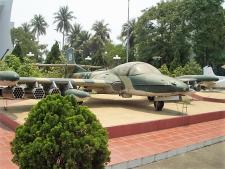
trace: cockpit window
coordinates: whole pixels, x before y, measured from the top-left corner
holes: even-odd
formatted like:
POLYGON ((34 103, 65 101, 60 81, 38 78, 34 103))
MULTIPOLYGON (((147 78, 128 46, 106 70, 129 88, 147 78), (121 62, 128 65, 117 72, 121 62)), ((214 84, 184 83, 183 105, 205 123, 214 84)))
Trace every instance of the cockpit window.
POLYGON ((140 74, 150 73, 161 74, 160 71, 151 65, 146 63, 139 63, 141 64, 136 64, 131 67, 129 71, 129 76, 132 76, 140 74))
POLYGON ((150 73, 161 74, 160 71, 151 65, 147 63, 141 62, 129 62, 124 64, 123 64, 116 67, 111 70, 111 71, 117 75, 122 76, 132 76, 140 74, 150 73))

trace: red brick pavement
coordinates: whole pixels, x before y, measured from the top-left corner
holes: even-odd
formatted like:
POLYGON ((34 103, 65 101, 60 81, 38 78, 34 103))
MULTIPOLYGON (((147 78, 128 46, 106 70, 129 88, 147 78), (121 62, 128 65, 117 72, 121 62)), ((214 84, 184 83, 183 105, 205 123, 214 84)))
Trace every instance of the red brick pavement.
POLYGON ((0 169, 18 169, 18 165, 17 167, 12 161, 11 162, 12 156, 10 149, 11 148, 10 143, 13 139, 15 134, 13 133, 15 132, 4 125, 0 122, 0 169))
MULTIPOLYGON (((140 134, 123 137, 114 138, 109 140, 109 148, 111 152, 111 161, 109 165, 111 165, 125 161, 136 159, 143 157, 152 155, 190 145, 222 136, 225 136, 225 119, 216 120, 200 123, 179 127, 140 134)), ((16 165, 11 162, 12 155, 10 151, 10 143, 14 137, 14 132, 2 124, 0 124, 0 169, 19 169, 16 165)))
POLYGON ((111 165, 122 162, 141 158, 142 157, 150 156, 156 154, 184 147, 195 144, 215 138, 225 136, 225 119, 216 120, 200 123, 179 127, 168 129, 151 132, 140 134, 123 137, 114 138, 109 140, 109 147, 111 151, 111 161, 109 165, 111 165))

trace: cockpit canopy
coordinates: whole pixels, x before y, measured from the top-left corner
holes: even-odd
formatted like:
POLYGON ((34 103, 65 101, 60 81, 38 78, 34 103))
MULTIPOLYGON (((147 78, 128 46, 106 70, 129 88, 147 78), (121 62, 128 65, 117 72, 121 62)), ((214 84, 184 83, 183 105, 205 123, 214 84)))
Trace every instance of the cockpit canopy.
POLYGON ((141 62, 130 62, 123 64, 116 67, 112 69, 112 72, 119 76, 133 76, 141 74, 147 74, 152 73, 157 74, 161 74, 159 70, 153 66, 147 63, 141 62))

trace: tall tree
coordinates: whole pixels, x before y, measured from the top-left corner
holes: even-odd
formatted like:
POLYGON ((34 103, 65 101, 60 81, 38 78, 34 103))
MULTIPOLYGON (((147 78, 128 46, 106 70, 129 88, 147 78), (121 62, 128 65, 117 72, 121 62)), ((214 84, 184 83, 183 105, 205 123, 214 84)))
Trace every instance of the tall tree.
POLYGON ((93 24, 92 29, 94 32, 94 34, 90 41, 90 48, 93 58, 93 64, 96 65, 104 65, 103 54, 104 56, 105 48, 106 44, 110 42, 110 34, 109 36, 110 29, 108 28, 108 24, 106 24, 105 25, 104 20, 100 21, 97 21, 93 24))
POLYGON ((71 29, 68 34, 67 41, 70 47, 71 47, 75 49, 74 51, 76 63, 80 63, 79 64, 84 62, 84 57, 88 56, 89 54, 89 48, 88 43, 91 36, 89 32, 84 30, 82 30, 82 26, 79 24, 75 23, 71 28, 71 29))
POLYGON ((170 64, 170 70, 180 65, 184 65, 187 61, 189 59, 190 51, 189 31, 186 25, 186 21, 184 15, 185 6, 182 1, 172 0, 170 1, 158 3, 156 7, 153 7, 145 11, 139 19, 135 28, 136 37, 135 40, 135 49, 137 53, 139 59, 146 62, 153 63, 155 56, 160 56, 161 60, 160 62, 162 63, 170 64))
POLYGON ((51 50, 47 56, 46 59, 46 63, 48 64, 53 63, 51 64, 57 63, 58 60, 59 62, 61 53, 60 51, 58 42, 56 41, 54 45, 52 46, 51 50))
POLYGON ((68 34, 67 40, 70 46, 75 48, 75 49, 79 46, 81 42, 80 38, 80 34, 82 30, 82 28, 80 24, 74 24, 71 28, 68 34))
POLYGON ((11 36, 13 44, 16 45, 18 42, 20 45, 22 50, 23 56, 21 57, 24 57, 27 53, 32 52, 36 58, 35 58, 37 62, 38 60, 37 56, 41 56, 43 55, 43 51, 46 49, 46 45, 40 45, 36 40, 35 42, 35 38, 33 34, 34 33, 29 32, 25 32, 23 28, 21 27, 17 27, 19 28, 15 28, 11 29, 11 36))
POLYGON ((134 61, 135 59, 134 43, 135 38, 135 34, 134 30, 135 30, 136 21, 137 20, 133 19, 129 22, 129 24, 127 23, 123 24, 121 33, 120 38, 125 45, 127 45, 128 39, 129 41, 129 61, 134 61), (129 32, 129 38, 128 35, 128 30, 129 32))
POLYGON ((20 59, 21 62, 23 59, 23 55, 24 57, 23 53, 20 43, 18 42, 14 48, 12 52, 12 55, 14 55, 20 59))
POLYGON ((28 23, 26 22, 21 25, 21 26, 24 32, 29 33, 27 32, 31 32, 31 25, 28 23))
POLYGON ((41 35, 45 35, 46 33, 46 29, 48 25, 43 16, 39 14, 40 15, 34 15, 34 17, 31 21, 31 26, 33 27, 32 31, 36 36, 38 43, 39 41, 39 36, 41 35))
POLYGON ((225 60, 225 22, 225 15, 224 10, 222 6, 224 0, 204 0, 200 1, 194 0, 188 0, 184 1, 186 8, 187 9, 183 11, 186 13, 186 19, 190 28, 190 34, 192 45, 193 50, 196 56, 196 60, 203 66, 210 64, 214 66, 222 64, 225 60))
POLYGON ((105 24, 104 21, 105 20, 100 20, 102 21, 97 21, 93 24, 92 29, 95 33, 94 36, 100 38, 104 43, 110 40, 110 34, 109 36, 110 29, 108 28, 109 24, 105 24))
POLYGON ((71 27, 71 23, 69 22, 71 22, 73 18, 75 18, 72 11, 69 11, 69 7, 67 6, 63 6, 65 7, 60 7, 59 11, 53 14, 55 15, 54 20, 55 18, 54 23, 57 23, 56 31, 57 29, 57 31, 62 33, 63 37, 62 44, 62 48, 63 50, 65 39, 65 35, 69 32, 71 27))

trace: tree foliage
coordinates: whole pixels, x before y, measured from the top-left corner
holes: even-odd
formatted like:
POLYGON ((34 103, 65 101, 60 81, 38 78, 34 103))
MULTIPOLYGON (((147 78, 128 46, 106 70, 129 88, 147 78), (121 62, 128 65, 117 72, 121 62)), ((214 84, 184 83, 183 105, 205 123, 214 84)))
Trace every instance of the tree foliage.
POLYGON ((20 43, 17 43, 12 52, 12 55, 19 57, 20 60, 23 60, 23 53, 20 43))
POLYGON ((31 21, 32 31, 36 36, 38 43, 39 41, 39 36, 41 35, 45 35, 46 33, 46 28, 48 25, 43 16, 39 14, 40 15, 34 15, 34 17, 31 21))
POLYGON ((12 54, 11 55, 7 55, 4 60, 4 64, 5 62, 7 64, 7 68, 8 67, 12 70, 18 73, 18 71, 21 65, 21 60, 16 56, 12 54))
POLYGON ((40 71, 37 66, 35 66, 33 61, 29 58, 28 57, 24 57, 24 59, 20 66, 19 67, 17 71, 21 78, 22 77, 42 77, 44 76, 42 72, 41 73, 41 69, 40 71))
MULTIPOLYGON (((20 27, 16 28, 11 29, 11 35, 12 41, 14 45, 19 44, 21 48, 23 56, 24 56, 30 52, 32 52, 34 54, 34 58, 38 61, 38 56, 42 56, 43 55, 43 51, 45 51, 46 47, 46 45, 39 45, 35 39, 34 35, 30 32, 26 32, 25 33, 24 28, 20 27)), ((15 54, 17 55, 16 52, 15 54)))
POLYGON ((4 70, 11 70, 16 72, 22 77, 27 77, 31 76, 35 77, 39 77, 43 76, 42 72, 38 69, 38 67, 34 65, 34 61, 31 59, 27 57, 23 57, 23 58, 22 62, 17 56, 10 54, 12 55, 7 55, 3 62, 2 63, 1 69, 4 70))
POLYGON ((97 21, 93 24, 92 29, 94 31, 94 35, 93 36, 90 40, 90 49, 92 53, 93 58, 92 63, 95 65, 104 65, 103 55, 104 55, 105 50, 105 46, 110 42, 110 38, 109 34, 110 30, 108 27, 108 24, 106 24, 105 25, 104 20, 100 21, 97 21))
POLYGON ((55 13, 54 20, 55 18, 54 23, 57 23, 56 30, 62 33, 63 37, 62 45, 62 49, 64 47, 65 35, 70 31, 71 27, 71 23, 70 23, 75 17, 73 16, 73 12, 71 11, 69 11, 69 7, 67 6, 63 6, 65 7, 60 7, 58 12, 55 13))
POLYGON ((28 23, 26 22, 22 24, 21 27, 22 28, 24 32, 28 33, 31 32, 31 25, 28 23))
POLYGON ((83 30, 82 26, 79 24, 76 23, 72 26, 67 38, 67 41, 69 45, 70 48, 71 46, 74 50, 75 48, 74 52, 76 63, 80 64, 84 64, 84 57, 90 56, 89 44, 91 35, 88 31, 83 30))
POLYGON ((185 67, 179 66, 177 67, 173 70, 169 70, 166 64, 163 64, 160 69, 159 69, 161 73, 166 75, 176 77, 184 75, 195 75, 202 74, 202 70, 200 65, 193 59, 189 60, 184 66, 185 67))
POLYGON ((133 19, 128 23, 123 24, 121 33, 120 38, 125 46, 127 46, 127 42, 129 41, 129 61, 135 61, 136 59, 135 46, 134 48, 135 44, 135 38, 136 36, 135 31, 136 21, 137 20, 133 19), (129 34, 129 38, 128 36, 129 34))
POLYGON ((117 45, 115 45, 112 43, 108 43, 105 48, 106 53, 103 54, 104 62, 104 66, 109 67, 107 68, 111 68, 117 65, 116 61, 112 58, 116 56, 117 55, 122 59, 118 62, 121 63, 125 63, 126 61, 126 51, 125 47, 121 44, 117 45))
POLYGON ((109 152, 107 142, 108 142, 107 133, 93 113, 85 107, 78 105, 72 96, 63 97, 58 95, 52 95, 54 96, 49 96, 41 101, 31 110, 25 123, 16 129, 16 133, 15 138, 12 143, 13 162, 19 165, 20 169, 50 169, 48 168, 59 169, 81 168, 84 169, 103 169, 105 164, 109 161, 109 152))
POLYGON ((159 69, 161 73, 165 75, 172 76, 172 75, 168 68, 166 64, 164 64, 159 68, 161 69, 159 69))
POLYGON ((46 58, 46 61, 44 61, 48 64, 51 64, 49 63, 53 64, 59 61, 59 58, 61 54, 59 47, 59 45, 57 41, 56 41, 51 48, 51 50, 48 54, 46 58))
POLYGON ((0 61, 0 71, 6 71, 11 70, 7 64, 3 61, 0 61))
POLYGON ((173 0, 166 2, 163 1, 156 6, 151 8, 144 12, 142 16, 139 19, 135 28, 136 36, 135 42, 135 46, 138 57, 138 59, 144 61, 148 62, 152 62, 154 56, 160 56, 163 64, 166 63, 166 64, 171 63, 170 66, 176 66, 185 64, 188 59, 190 45, 187 38, 188 36, 188 30, 185 25, 185 21, 183 17, 182 18, 183 13, 182 12, 185 8, 180 1, 173 0))
POLYGON ((188 25, 190 28, 190 35, 194 53, 196 54, 196 60, 203 66, 210 64, 215 65, 221 64, 221 60, 225 61, 224 53, 225 45, 225 15, 224 10, 222 6, 223 0, 205 0, 201 1, 191 0, 187 0, 183 2, 186 7, 185 13, 188 20, 188 25))
POLYGON ((170 69, 174 69, 179 66, 183 66, 191 57, 195 57, 195 59, 202 67, 208 64, 216 66, 220 65, 220 63, 225 61, 224 53, 225 53, 224 47, 225 33, 225 19, 224 10, 222 6, 222 0, 204 0, 200 1, 194 0, 172 0, 168 1, 162 1, 155 6, 144 11, 143 15, 139 18, 135 27, 135 50, 139 60, 151 63, 154 56, 160 56, 163 64, 167 64, 170 69))
POLYGON ((184 74, 191 75, 191 74, 193 75, 197 74, 195 75, 199 74, 202 74, 203 72, 202 73, 202 69, 200 65, 201 64, 199 64, 193 59, 192 59, 188 62, 187 62, 183 68, 184 70, 184 74))

